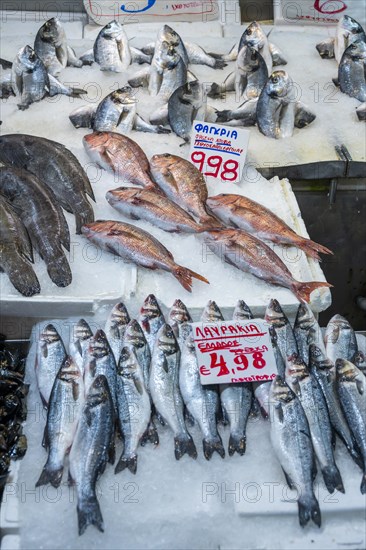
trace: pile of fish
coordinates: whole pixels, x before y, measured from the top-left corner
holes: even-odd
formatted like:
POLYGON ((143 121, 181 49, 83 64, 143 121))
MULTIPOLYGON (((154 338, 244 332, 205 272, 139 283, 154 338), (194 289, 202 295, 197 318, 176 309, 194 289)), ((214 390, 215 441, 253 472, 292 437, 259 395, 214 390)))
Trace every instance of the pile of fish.
MULTIPOLYGON (((359 350, 355 334, 346 319, 338 315, 329 321, 324 342, 321 330, 309 307, 301 303, 293 329, 277 300, 271 300, 264 317, 269 325, 278 374, 273 382, 227 384, 201 386, 191 327, 192 317, 182 301, 177 298, 166 317, 154 295, 148 295, 137 318, 132 320, 124 303, 115 304, 103 326, 93 333, 86 320, 80 319, 73 327, 67 349, 54 325, 46 325, 36 339, 37 348, 35 370, 40 395, 47 412, 44 443, 48 456, 36 486, 51 483, 55 488, 61 484, 68 454, 69 481, 76 484, 78 498, 77 509, 80 535, 90 523, 103 532, 104 526, 94 485, 109 463, 114 464, 116 435, 122 438, 123 449, 115 468, 115 474, 127 469, 135 475, 140 445, 159 444, 158 425, 166 426, 173 435, 175 459, 179 460, 185 455, 197 459, 198 451, 188 427, 195 423, 201 433, 203 455, 209 461, 215 452, 223 459, 226 454, 217 425, 230 425, 228 455, 244 455, 246 450, 246 427, 250 415, 257 414, 256 401, 265 416, 271 419, 270 431, 272 444, 290 487, 299 489, 299 520, 303 527, 311 518, 319 527, 321 523, 320 509, 313 490, 317 463, 329 493, 346 491, 334 457, 335 432, 340 437, 356 464, 363 469, 361 492, 366 492, 366 426, 364 393, 366 382, 366 362, 364 354, 359 350)), ((200 317, 203 323, 220 323, 224 318, 217 304, 210 300, 200 317)), ((232 316, 233 320, 245 322, 254 317, 245 301, 239 300, 232 316)))
POLYGON ((28 388, 24 383, 24 376, 25 362, 18 352, 11 353, 2 342, 1 344, 0 355, 0 495, 5 484, 9 471, 11 460, 15 460, 23 457, 27 449, 27 441, 26 437, 22 432, 22 423, 26 418, 26 409, 24 399, 28 392, 28 388))
MULTIPOLYGON (((118 133, 108 132, 95 132, 84 137, 84 146, 91 159, 103 168, 114 173, 116 178, 123 183, 138 185, 144 189, 123 186, 107 192, 106 199, 117 210, 129 218, 145 220, 165 231, 204 234, 205 243, 218 256, 242 271, 250 273, 266 282, 290 289, 300 301, 309 301, 311 292, 318 288, 332 286, 325 282, 301 282, 294 280, 289 270, 279 257, 262 239, 276 243, 297 246, 309 256, 319 261, 319 253, 330 254, 330 249, 298 235, 279 218, 261 205, 243 196, 228 194, 209 197, 205 180, 201 172, 190 162, 180 157, 166 153, 153 156, 149 162, 141 148, 131 139, 118 133)), ((172 273, 186 289, 190 290, 192 276, 206 282, 203 277, 176 265, 170 252, 158 241, 145 231, 126 223, 109 220, 84 225, 81 232, 97 246, 138 265, 152 269, 163 269, 172 273)))
POLYGON ((335 37, 321 42, 316 46, 320 56, 327 59, 335 58, 338 64, 338 78, 333 80, 334 84, 339 87, 342 92, 358 100, 363 103, 355 110, 360 121, 366 121, 366 33, 362 26, 348 14, 341 17, 337 26, 335 37))
POLYGON ((8 134, 0 137, 0 161, 5 165, 0 168, 0 213, 1 219, 0 240, 2 251, 0 267, 5 272, 16 289, 25 296, 32 296, 39 293, 41 288, 32 266, 34 248, 46 264, 48 273, 51 279, 57 286, 66 287, 71 283, 72 277, 71 270, 65 252, 70 250, 70 238, 69 229, 62 209, 75 215, 76 233, 80 234, 83 224, 92 222, 94 218, 93 209, 88 200, 87 195, 95 200, 92 188, 86 173, 77 159, 68 149, 61 144, 44 138, 22 134, 8 134))

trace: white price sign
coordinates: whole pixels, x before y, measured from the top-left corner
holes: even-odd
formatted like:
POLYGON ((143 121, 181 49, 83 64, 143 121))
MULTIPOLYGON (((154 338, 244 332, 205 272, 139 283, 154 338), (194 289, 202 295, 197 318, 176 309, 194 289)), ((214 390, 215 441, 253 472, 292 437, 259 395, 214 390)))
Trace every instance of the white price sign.
POLYGON ((265 381, 273 380, 278 374, 269 331, 269 325, 261 319, 254 319, 246 322, 238 321, 226 321, 218 323, 193 323, 192 328, 201 381, 201 385, 265 381))
POLYGON ((224 182, 240 183, 247 153, 250 131, 243 128, 231 127, 218 124, 207 123, 199 121, 194 121, 192 126, 191 147, 189 159, 203 174, 207 178, 211 177, 220 179, 224 182))

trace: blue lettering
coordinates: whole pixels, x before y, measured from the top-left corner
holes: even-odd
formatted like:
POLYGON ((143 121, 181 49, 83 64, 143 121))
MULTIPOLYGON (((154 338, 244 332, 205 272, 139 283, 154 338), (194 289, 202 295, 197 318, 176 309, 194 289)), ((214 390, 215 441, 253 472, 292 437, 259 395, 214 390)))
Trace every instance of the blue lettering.
POLYGON ((201 132, 203 128, 203 125, 201 124, 196 124, 195 129, 197 132, 201 132))
POLYGON ((226 129, 224 128, 222 128, 220 134, 220 136, 222 136, 226 135, 226 129))
POLYGON ((209 127, 206 125, 204 126, 202 131, 206 133, 210 132, 209 131, 209 127))
POLYGON ((121 5, 120 10, 126 13, 139 13, 144 12, 148 10, 152 7, 153 7, 156 2, 156 0, 148 0, 148 5, 141 9, 128 9, 127 10, 126 5, 121 5))
POLYGON ((234 139, 237 139, 238 137, 237 131, 233 130, 235 131, 232 131, 231 137, 234 139))

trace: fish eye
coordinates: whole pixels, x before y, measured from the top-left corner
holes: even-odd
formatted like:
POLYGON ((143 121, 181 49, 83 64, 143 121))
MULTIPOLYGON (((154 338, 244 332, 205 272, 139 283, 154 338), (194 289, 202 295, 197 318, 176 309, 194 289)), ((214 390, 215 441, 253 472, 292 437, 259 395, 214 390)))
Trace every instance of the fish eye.
POLYGON ((247 29, 247 34, 250 35, 252 34, 252 30, 251 29, 247 29))
POLYGON ((276 77, 272 77, 272 82, 274 83, 278 83, 279 80, 277 76, 276 77))
POLYGON ((106 25, 106 28, 109 29, 111 28, 111 23, 110 23, 106 25))

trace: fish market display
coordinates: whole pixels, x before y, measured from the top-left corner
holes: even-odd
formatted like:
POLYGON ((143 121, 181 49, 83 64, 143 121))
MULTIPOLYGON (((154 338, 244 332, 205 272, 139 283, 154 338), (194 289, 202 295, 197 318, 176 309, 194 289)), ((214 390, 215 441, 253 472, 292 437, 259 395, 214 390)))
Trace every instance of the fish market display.
POLYGON ((271 388, 271 402, 275 405, 270 408, 271 432, 271 439, 274 450, 285 474, 286 480, 290 488, 296 485, 298 493, 299 522, 303 528, 311 519, 319 528, 321 524, 321 515, 319 505, 314 493, 313 483, 316 473, 314 455, 307 420, 299 400, 283 380, 278 376, 273 382, 271 388))
POLYGON ((230 225, 246 231, 262 240, 268 240, 272 242, 287 245, 296 246, 305 252, 306 254, 315 259, 319 259, 319 252, 330 255, 331 251, 325 247, 309 239, 300 236, 287 225, 284 221, 274 214, 268 209, 256 202, 241 195, 223 194, 207 198, 206 203, 211 211, 226 225, 230 225))
POLYGON ((341 405, 338 392, 336 376, 336 369, 334 363, 324 355, 321 349, 312 344, 310 347, 310 356, 309 363, 311 371, 317 380, 322 390, 327 403, 330 420, 333 428, 344 443, 348 451, 355 462, 362 467, 362 463, 360 455, 344 416, 341 405))
POLYGON ((52 281, 59 287, 67 287, 71 282, 72 276, 69 264, 62 247, 69 251, 70 244, 68 226, 61 210, 55 201, 54 197, 48 189, 43 187, 39 180, 29 172, 9 167, 0 167, 0 194, 4 196, 14 209, 21 219, 28 232, 34 246, 46 264, 48 273, 52 281))
POLYGON ((224 459, 225 453, 221 438, 217 430, 217 417, 220 399, 217 386, 211 385, 202 386, 200 381, 199 368, 196 356, 194 342, 191 336, 188 336, 181 350, 181 360, 179 372, 179 385, 184 402, 189 412, 198 424, 203 436, 203 452, 206 459, 209 461, 215 451, 224 459))
POLYGON ((170 199, 188 210, 193 216, 197 217, 201 224, 209 225, 213 228, 220 227, 220 223, 208 214, 205 206, 208 196, 207 186, 204 178, 200 171, 190 162, 178 156, 169 154, 164 154, 160 155, 154 155, 150 161, 151 172, 154 179, 159 186, 170 199))
POLYGON ((298 355, 298 347, 294 332, 290 323, 279 302, 275 299, 272 298, 266 309, 265 315, 265 319, 273 328, 276 338, 277 345, 281 352, 284 362, 290 356, 298 355))
POLYGON ((321 329, 308 304, 301 303, 299 306, 293 330, 296 340, 300 357, 307 366, 309 363, 309 348, 311 344, 313 344, 320 348, 323 353, 325 353, 325 348, 321 329))
POLYGON ((44 406, 48 406, 53 386, 56 376, 64 362, 66 358, 66 352, 64 344, 59 334, 54 326, 49 324, 42 331, 38 338, 35 369, 38 386, 42 401, 44 406))
POLYGON ((305 364, 301 358, 297 356, 292 356, 287 359, 286 376, 286 382, 298 398, 304 411, 309 426, 311 439, 316 457, 319 463, 326 486, 329 492, 332 493, 336 490, 345 493, 344 489, 342 479, 334 459, 332 443, 332 429, 328 414, 327 405, 320 386, 315 376, 311 376, 305 364))
POLYGON ((23 224, 10 205, 0 196, 0 244, 1 250, 0 269, 6 273, 14 287, 24 296, 32 296, 40 293, 40 285, 36 275, 32 267, 33 257, 32 247, 26 230, 23 224))
POLYGON ((114 355, 116 363, 117 365, 118 363, 120 355, 123 345, 126 328, 130 321, 130 317, 126 307, 123 302, 118 302, 112 309, 107 319, 104 331, 114 355))
POLYGON ((115 469, 116 474, 128 467, 131 473, 136 473, 137 467, 137 448, 141 439, 144 435, 150 421, 151 411, 150 397, 145 386, 144 376, 142 368, 138 361, 134 351, 127 347, 123 347, 120 356, 117 372, 117 393, 118 413, 120 429, 124 440, 124 447, 123 452, 115 469))
POLYGON ((363 464, 363 474, 360 489, 362 494, 366 494, 366 402, 365 398, 366 394, 366 380, 362 373, 353 364, 346 360, 342 359, 337 359, 336 364, 338 390, 343 410, 351 431, 362 456, 363 464))
POLYGON ((45 188, 49 188, 58 202, 65 210, 74 214, 76 223, 76 232, 80 234, 81 226, 94 220, 93 208, 87 199, 87 195, 94 200, 94 193, 86 173, 75 155, 60 143, 40 137, 23 134, 8 134, 0 137, 0 160, 7 165, 26 170, 37 176, 45 188))
POLYGON ((168 25, 164 25, 158 32, 156 43, 149 44, 142 48, 143 52, 149 55, 154 55, 155 52, 160 49, 164 42, 174 47, 182 58, 187 67, 189 63, 193 64, 206 65, 215 69, 223 69, 226 65, 225 61, 222 60, 220 55, 209 54, 200 46, 194 43, 184 42, 177 32, 168 25))
POLYGON ((210 250, 226 261, 242 271, 247 272, 269 283, 287 288, 293 292, 300 301, 310 301, 310 296, 313 291, 318 288, 332 286, 328 283, 324 282, 301 282, 294 280, 289 270, 276 254, 265 244, 255 237, 243 231, 227 229, 223 229, 220 231, 210 231, 206 233, 205 241, 210 250))
POLYGON ((137 100, 131 86, 125 86, 110 93, 100 102, 98 106, 90 105, 80 107, 71 112, 69 118, 72 124, 77 128, 83 127, 92 129, 95 131, 119 131, 122 133, 130 133, 133 129, 137 131, 157 133, 170 133, 170 130, 159 126, 154 126, 145 121, 136 111, 136 106, 137 100))
POLYGON ((339 86, 341 91, 346 94, 357 99, 362 102, 366 102, 366 37, 364 38, 352 43, 344 52, 339 64, 338 73, 338 80, 334 82, 339 86))
POLYGON ((46 430, 45 428, 44 446, 49 453, 47 461, 37 482, 36 486, 44 485, 50 483, 54 487, 59 487, 62 480, 65 456, 69 451, 73 442, 84 400, 84 388, 82 372, 70 356, 66 356, 57 375, 53 385, 48 408, 46 430))
POLYGON ((86 150, 91 159, 104 169, 112 172, 116 174, 121 182, 126 182, 147 187, 154 187, 155 185, 150 176, 150 171, 148 159, 138 144, 126 136, 113 132, 95 132, 83 137, 83 143, 86 150))
POLYGON ((76 486, 79 535, 83 534, 89 525, 95 525, 100 531, 104 531, 104 524, 96 493, 96 482, 105 469, 109 455, 109 449, 113 438, 114 428, 114 417, 113 404, 106 378, 102 375, 95 378, 87 394, 70 454, 69 465, 69 474, 71 481, 76 486))
POLYGON ((75 363, 82 373, 84 373, 84 362, 87 350, 88 350, 90 340, 93 335, 93 333, 89 325, 84 319, 80 319, 77 323, 73 325, 72 331, 69 344, 69 348, 70 354, 75 363))
POLYGON ((47 95, 51 97, 61 94, 73 97, 78 97, 87 92, 84 90, 70 87, 59 82, 55 77, 48 73, 44 64, 32 48, 28 45, 20 49, 12 65, 12 84, 14 93, 20 97, 20 102, 17 107, 21 110, 28 109, 32 103, 40 101, 47 95))
POLYGON ((339 64, 346 49, 353 43, 361 39, 361 40, 366 41, 366 37, 364 29, 362 27, 355 19, 348 15, 343 15, 339 20, 336 30, 335 38, 330 38, 321 42, 315 46, 319 54, 322 58, 336 58, 337 63, 339 64))
POLYGON ((158 332, 152 358, 149 384, 152 397, 156 409, 174 433, 174 442, 175 456, 178 461, 185 453, 193 458, 197 458, 197 453, 195 445, 191 436, 187 430, 184 419, 183 410, 183 401, 179 385, 179 371, 180 353, 179 346, 173 331, 169 325, 164 324, 158 332))
POLYGON ((73 49, 67 45, 67 41, 65 32, 60 22, 57 18, 51 18, 42 25, 38 31, 35 39, 34 48, 35 52, 44 64, 49 74, 56 76, 68 65, 75 67, 82 67, 83 62, 77 58, 73 49))
POLYGON ((170 272, 180 283, 187 291, 191 292, 193 282, 192 278, 208 283, 206 279, 200 275, 185 267, 176 264, 172 255, 156 238, 141 229, 126 223, 111 221, 96 221, 96 223, 84 225, 81 232, 92 242, 102 249, 133 263, 149 269, 160 269, 170 272))
POLYGON ((85 393, 87 394, 90 388, 97 377, 101 375, 105 377, 108 385, 109 391, 114 407, 114 411, 117 411, 117 372, 116 361, 110 345, 103 330, 99 329, 92 338, 90 338, 87 352, 85 357, 84 368, 85 393))
POLYGON ((335 363, 337 359, 346 359, 352 361, 355 354, 358 350, 357 340, 353 329, 348 320, 336 313, 330 320, 327 326, 325 336, 326 353, 329 359, 334 363, 335 363))
POLYGON ((132 219, 143 219, 167 232, 200 233, 210 229, 210 225, 198 224, 184 209, 180 207, 165 196, 149 189, 139 189, 131 187, 122 187, 107 192, 106 197, 107 201, 119 212, 132 219))

